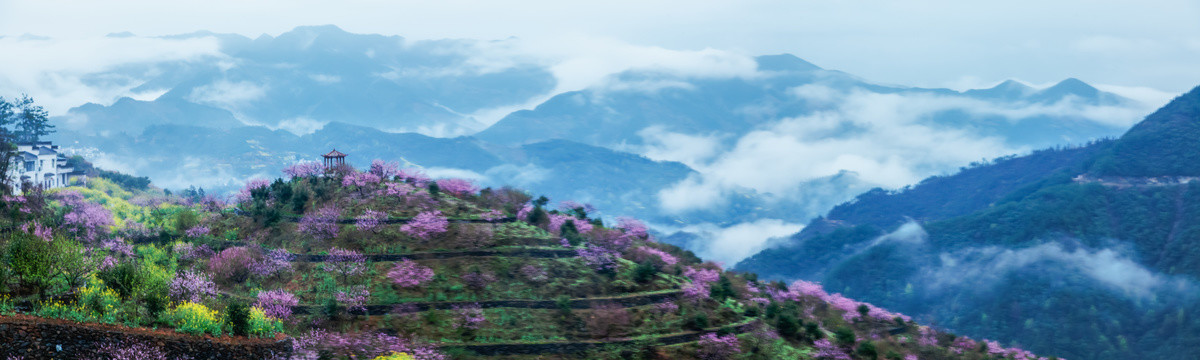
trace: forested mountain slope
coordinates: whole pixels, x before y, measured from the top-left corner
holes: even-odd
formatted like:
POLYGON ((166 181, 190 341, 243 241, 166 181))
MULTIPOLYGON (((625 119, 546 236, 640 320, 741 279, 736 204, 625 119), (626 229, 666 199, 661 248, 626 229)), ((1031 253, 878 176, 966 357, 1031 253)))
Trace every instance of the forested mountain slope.
POLYGON ((1151 115, 1118 140, 1095 143, 1081 148, 1045 151, 966 170, 949 177, 928 179, 914 188, 895 193, 875 191, 834 209, 795 237, 790 245, 765 251, 737 265, 738 270, 757 271, 772 278, 821 280, 828 288, 885 305, 970 335, 996 337, 1040 350, 1055 349, 1074 359, 1187 359, 1193 355, 1184 350, 1200 347, 1200 325, 1188 319, 1197 308, 1196 281, 1200 276, 1200 185, 1188 180, 1197 173, 1194 158, 1200 156, 1200 91, 1197 87, 1151 115))

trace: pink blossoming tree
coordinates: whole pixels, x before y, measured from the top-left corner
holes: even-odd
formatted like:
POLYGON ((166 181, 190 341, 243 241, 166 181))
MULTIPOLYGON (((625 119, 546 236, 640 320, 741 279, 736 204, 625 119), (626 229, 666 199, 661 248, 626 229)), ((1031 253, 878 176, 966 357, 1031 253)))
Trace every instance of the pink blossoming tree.
POLYGON ((408 223, 402 226, 400 230, 405 233, 418 239, 427 240, 439 234, 446 232, 449 224, 448 220, 438 210, 434 210, 420 213, 408 223))
POLYGON ((433 279, 434 273, 432 269, 421 265, 408 259, 404 259, 396 263, 394 267, 387 273, 387 277, 401 287, 413 287, 418 286, 433 279))

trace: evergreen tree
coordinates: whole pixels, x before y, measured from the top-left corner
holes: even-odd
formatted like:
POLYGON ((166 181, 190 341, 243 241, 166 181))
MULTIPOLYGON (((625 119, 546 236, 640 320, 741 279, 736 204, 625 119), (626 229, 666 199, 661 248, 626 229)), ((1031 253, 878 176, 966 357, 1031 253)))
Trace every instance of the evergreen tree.
POLYGON ((12 105, 20 110, 16 117, 11 121, 16 128, 15 134, 17 142, 36 142, 43 136, 53 133, 55 126, 49 124, 48 113, 42 106, 35 105, 33 99, 27 95, 24 95, 12 105))

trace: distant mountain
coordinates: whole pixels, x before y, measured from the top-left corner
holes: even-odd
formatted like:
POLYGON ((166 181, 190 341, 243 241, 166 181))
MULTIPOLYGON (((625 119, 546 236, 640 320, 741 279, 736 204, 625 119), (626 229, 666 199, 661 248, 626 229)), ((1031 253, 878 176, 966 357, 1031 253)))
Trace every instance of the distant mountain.
POLYGON ((791 238, 791 244, 761 252, 737 265, 737 270, 759 272, 769 278, 800 278, 823 282, 827 288, 882 304, 972 336, 987 336, 1020 343, 1031 349, 1053 349, 1071 359, 1189 359, 1200 342, 1200 326, 1185 315, 1200 310, 1200 206, 1200 182, 1190 182, 1189 162, 1200 143, 1200 91, 1199 87, 1179 97, 1144 120, 1118 140, 1093 143, 1085 147, 1049 150, 968 169, 952 176, 931 178, 912 188, 892 193, 876 190, 838 207, 791 238))
POLYGON ((340 122, 391 130, 453 135, 477 131, 485 126, 468 114, 484 109, 522 103, 553 88, 556 80, 543 66, 518 64, 507 68, 483 68, 471 63, 473 42, 464 40, 410 41, 394 36, 349 34, 334 26, 300 27, 275 37, 264 35, 252 40, 241 36, 201 32, 173 37, 178 38, 216 37, 225 56, 167 63, 131 64, 95 79, 103 82, 112 77, 139 81, 133 92, 166 90, 159 98, 140 102, 123 99, 111 106, 91 104, 70 110, 71 130, 89 133, 124 131, 134 135, 151 124, 188 123, 226 129, 234 126, 259 124, 287 128, 319 127, 321 123, 340 122))
MULTIPOLYGON (((772 124, 776 119, 803 116, 829 110, 840 100, 866 94, 939 97, 947 99, 978 99, 1018 107, 1067 101, 1079 105, 1106 106, 1130 106, 1132 101, 1114 94, 1100 91, 1076 79, 1067 79, 1054 86, 1039 91, 1014 81, 1007 81, 993 88, 960 92, 944 89, 905 88, 876 85, 839 71, 825 70, 791 54, 755 57, 759 71, 755 76, 708 79, 642 71, 619 74, 612 81, 615 85, 559 94, 532 110, 516 111, 475 136, 486 141, 507 144, 519 144, 558 138, 568 138, 598 146, 639 145, 644 142, 640 132, 650 127, 686 134, 723 134, 731 141, 748 132, 772 124), (798 91, 806 86, 826 92, 817 96, 798 91)), ((931 113, 927 122, 950 128, 960 128, 974 133, 1001 136, 1012 146, 1039 148, 1061 144, 1065 138, 1076 143, 1117 134, 1125 129, 1116 126, 1100 124, 1069 114, 1031 114, 1015 118, 986 113, 975 114, 957 109, 946 109, 931 113)))

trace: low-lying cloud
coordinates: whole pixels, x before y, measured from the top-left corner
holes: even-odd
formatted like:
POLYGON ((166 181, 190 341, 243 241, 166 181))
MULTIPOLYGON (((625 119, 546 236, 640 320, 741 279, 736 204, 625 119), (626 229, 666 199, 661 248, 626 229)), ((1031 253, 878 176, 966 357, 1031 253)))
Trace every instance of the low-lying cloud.
POLYGON ((702 259, 716 261, 730 266, 769 247, 785 241, 785 237, 796 233, 803 229, 804 225, 792 223, 777 219, 761 219, 751 222, 741 223, 726 227, 722 227, 711 224, 704 224, 685 227, 679 230, 697 235, 700 240, 692 244, 691 249, 702 259))
POLYGON ((934 288, 965 286, 979 287, 997 283, 1014 272, 1027 271, 1041 272, 1039 268, 1044 267, 1079 274, 1118 293, 1134 298, 1150 298, 1162 291, 1190 291, 1194 286, 1185 279, 1156 272, 1138 263, 1118 248, 1089 249, 1081 247, 1070 248, 1059 242, 1049 242, 1032 247, 1017 249, 1007 249, 996 247, 974 248, 940 255, 941 266, 931 269, 925 276, 934 288))
MULTIPOLYGON (((703 209, 722 205, 733 190, 743 188, 784 197, 800 190, 806 182, 846 171, 853 172, 866 185, 896 188, 915 183, 926 177, 950 172, 971 162, 1030 151, 1036 148, 1018 139, 1005 138, 1003 134, 978 130, 982 124, 969 123, 975 119, 1000 117, 1012 125, 1023 119, 1052 116, 1073 121, 1088 121, 1114 129, 1114 134, 1138 121, 1149 109, 1140 107, 1086 105, 1070 97, 1054 104, 1000 103, 955 96, 920 94, 884 94, 862 91, 842 91, 811 83, 788 91, 818 109, 808 115, 779 119, 741 136, 728 148, 722 148, 713 135, 673 133, 655 127, 647 128, 640 133, 645 143, 638 152, 650 158, 684 162, 701 173, 662 191, 658 196, 665 209, 676 212, 703 209), (937 113, 960 112, 970 115, 961 123, 940 123, 933 120, 937 113)), ((1090 139, 1066 140, 1080 143, 1090 139)))
MULTIPOLYGON (((176 39, 133 37, 110 37, 55 39, 20 37, 0 37, 0 47, 7 56, 0 57, 0 96, 13 96, 24 92, 34 96, 38 103, 55 115, 65 113, 67 109, 89 102, 109 105, 121 96, 140 95, 144 98, 150 94, 134 94, 131 90, 143 84, 145 74, 116 72, 106 78, 98 79, 89 75, 112 70, 122 65, 139 64, 147 65, 175 61, 194 61, 220 59, 226 56, 220 52, 217 40, 211 37, 176 39)), ((149 72, 157 71, 150 67, 149 72)))

